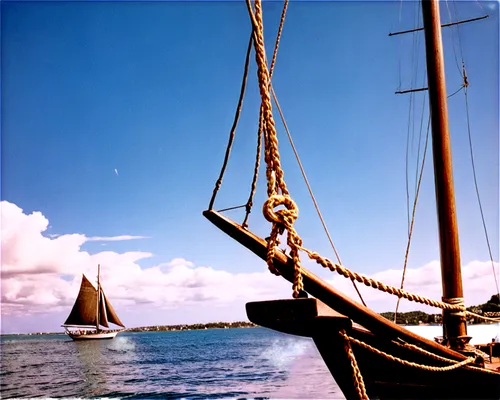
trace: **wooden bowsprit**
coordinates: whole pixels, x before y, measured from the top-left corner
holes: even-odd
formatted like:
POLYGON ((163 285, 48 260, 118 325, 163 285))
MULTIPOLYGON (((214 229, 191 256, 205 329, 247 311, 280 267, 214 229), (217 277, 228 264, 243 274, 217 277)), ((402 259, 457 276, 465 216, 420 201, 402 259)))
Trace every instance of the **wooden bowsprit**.
MULTIPOLYGON (((361 397, 353 380, 353 365, 346 351, 346 339, 349 342, 369 398, 401 398, 422 399, 451 398, 498 399, 500 384, 500 373, 485 367, 484 360, 480 357, 469 358, 460 353, 421 337, 389 321, 373 311, 344 295, 309 271, 303 268, 302 272, 304 289, 315 298, 278 300, 247 303, 247 315, 251 321, 265 327, 283 332, 312 338, 334 379, 348 399, 361 397)), ((203 213, 214 225, 264 260, 267 256, 267 242, 214 210, 208 210, 203 213)), ((284 279, 293 282, 294 278, 293 260, 278 249, 274 254, 273 264, 284 279)))

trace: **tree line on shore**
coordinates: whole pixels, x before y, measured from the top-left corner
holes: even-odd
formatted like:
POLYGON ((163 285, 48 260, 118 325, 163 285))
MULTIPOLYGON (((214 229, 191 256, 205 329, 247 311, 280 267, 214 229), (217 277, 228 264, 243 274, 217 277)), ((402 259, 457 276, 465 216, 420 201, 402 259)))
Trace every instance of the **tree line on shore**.
MULTIPOLYGON (((396 319, 397 324, 409 325, 428 324, 442 324, 442 314, 430 314, 420 311, 412 311, 410 312, 398 312, 396 319)), ((480 305, 468 307, 467 310, 480 315, 484 315, 487 313, 500 313, 500 301, 499 294, 495 294, 485 303, 480 305)), ((467 319, 467 324, 484 323, 485 321, 476 317, 468 316, 467 319)), ((381 315, 391 321, 394 321, 394 312, 385 312, 380 314, 381 315)))
POLYGON ((250 322, 242 321, 236 322, 214 322, 203 324, 199 323, 195 324, 164 325, 157 325, 153 326, 130 328, 126 330, 130 332, 149 331, 174 331, 193 330, 216 329, 242 328, 253 327, 258 326, 250 322))
MULTIPOLYGON (((133 332, 156 331, 178 331, 193 330, 216 329, 243 328, 258 327, 254 323, 246 321, 240 321, 236 322, 212 322, 203 324, 199 323, 195 324, 159 325, 129 328, 125 331, 133 332)), ((428 314, 422 311, 412 311, 410 312, 399 312, 395 323, 405 325, 434 324, 442 324, 442 314, 428 314)), ((487 315, 488 313, 497 314, 492 316, 500 316, 500 298, 499 294, 495 294, 485 303, 480 305, 468 307, 467 310, 480 315, 487 315)), ((484 323, 484 320, 478 318, 467 316, 467 324, 484 323)), ((391 321, 394 321, 394 312, 384 312, 379 314, 391 321)), ((44 332, 38 332, 36 333, 29 333, 29 335, 56 334, 64 334, 61 332, 56 332, 52 333, 44 332)))
MULTIPOLYGON (((175 331, 192 330, 215 329, 245 328, 258 326, 252 322, 242 321, 236 322, 213 322, 204 324, 196 323, 198 324, 162 325, 152 326, 132 328, 127 329, 127 331, 135 332, 144 331, 175 331)), ((442 324, 442 314, 428 314, 422 311, 412 311, 410 312, 401 312, 397 314, 396 323, 404 325, 435 324, 442 324)), ((480 315, 487 313, 500 313, 500 301, 499 294, 495 294, 485 303, 480 305, 468 307, 467 310, 480 315)), ((467 324, 484 323, 484 320, 473 317, 467 317, 467 324)), ((379 314, 393 322, 394 320, 394 312, 384 312, 379 314)))

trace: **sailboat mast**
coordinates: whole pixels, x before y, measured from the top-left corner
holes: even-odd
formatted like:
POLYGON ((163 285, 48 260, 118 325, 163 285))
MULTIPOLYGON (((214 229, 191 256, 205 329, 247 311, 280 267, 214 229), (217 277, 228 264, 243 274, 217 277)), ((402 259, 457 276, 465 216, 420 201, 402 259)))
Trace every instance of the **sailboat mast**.
POLYGON ((99 322, 100 318, 99 314, 100 306, 100 282, 100 264, 98 264, 97 286, 97 300, 96 319, 96 330, 99 331, 99 322))
MULTIPOLYGON (((422 0, 423 23, 425 34, 426 56, 431 122, 435 186, 439 232, 443 301, 454 304, 463 303, 463 293, 459 242, 453 179, 450 137, 448 122, 447 98, 439 5, 439 0, 422 0)), ((445 310, 443 314, 443 332, 446 343, 451 347, 458 350, 463 349, 470 339, 467 335, 465 316, 445 310)))

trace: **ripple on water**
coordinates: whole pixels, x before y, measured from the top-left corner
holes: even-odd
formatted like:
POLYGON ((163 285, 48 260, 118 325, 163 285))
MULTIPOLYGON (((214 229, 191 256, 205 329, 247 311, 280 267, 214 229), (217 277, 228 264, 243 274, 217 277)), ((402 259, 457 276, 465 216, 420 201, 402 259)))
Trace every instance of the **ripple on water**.
POLYGON ((175 332, 141 333, 122 333, 112 341, 84 342, 74 342, 66 336, 59 335, 50 337, 8 339, 1 342, 2 360, 1 383, 2 398, 24 397, 137 398, 284 398, 325 398, 340 393, 311 340, 281 334, 260 328, 175 332))

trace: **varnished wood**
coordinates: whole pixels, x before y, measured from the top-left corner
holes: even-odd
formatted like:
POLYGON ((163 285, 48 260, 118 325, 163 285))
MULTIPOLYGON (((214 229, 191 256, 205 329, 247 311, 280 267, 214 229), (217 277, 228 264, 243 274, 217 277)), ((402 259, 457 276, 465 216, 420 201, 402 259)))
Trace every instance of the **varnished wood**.
MULTIPOLYGON (((333 287, 306 269, 303 269, 303 277, 304 287, 307 292, 338 312, 347 316, 355 322, 380 335, 392 339, 401 338, 407 342, 421 346, 442 356, 461 361, 466 358, 461 354, 439 344, 421 337, 395 324, 366 307, 356 302, 333 287)), ((204 216, 224 232, 265 261, 267 254, 267 242, 228 218, 213 210, 203 211, 204 216)), ((293 283, 294 273, 293 261, 281 251, 276 251, 274 259, 274 265, 285 279, 293 283)))
POLYGON ((291 299, 251 302, 246 304, 247 315, 250 321, 256 324, 285 333, 300 336, 313 337, 317 331, 319 325, 328 330, 332 330, 349 329, 352 325, 351 319, 335 311, 317 299, 311 298, 304 298, 302 299, 291 299))
POLYGON ((422 87, 424 88, 411 89, 399 91, 396 91, 395 94, 404 94, 416 92, 425 91, 429 89, 426 87, 422 87))
MULTIPOLYGON (((432 139, 435 185, 440 243, 440 254, 443 294, 443 298, 463 298, 463 293, 461 271, 459 242, 453 179, 450 134, 449 135, 447 100, 444 61, 440 23, 439 0, 422 0, 423 22, 425 33, 426 55, 432 134, 432 139)), ((465 318, 454 316, 451 312, 445 311, 443 317, 444 336, 449 339, 452 347, 461 347, 455 338, 467 335, 465 318)))
MULTIPOLYGON (((340 329, 345 329, 349 335, 393 356, 426 366, 445 366, 449 364, 433 359, 429 356, 394 344, 403 341, 449 359, 460 361, 466 358, 462 354, 410 332, 375 313, 371 310, 345 296, 307 270, 303 270, 303 281, 305 290, 336 311, 359 323, 362 327, 344 325, 345 320, 338 318, 332 321, 329 317, 316 317, 321 314, 318 309, 309 308, 309 313, 315 321, 307 330, 300 326, 305 321, 295 320, 281 325, 276 321, 282 313, 280 310, 274 321, 269 309, 266 316, 259 319, 258 324, 289 333, 297 333, 306 334, 312 338, 333 377, 347 399, 358 398, 353 381, 353 370, 344 348, 344 339, 339 333, 340 329)), ((352 348, 362 375, 369 398, 390 399, 498 399, 500 391, 500 373, 495 373, 491 368, 489 373, 480 368, 474 370, 462 368, 446 372, 435 372, 415 367, 405 366, 352 343, 352 348)), ((219 213, 211 210, 203 212, 205 216, 220 229, 263 259, 266 259, 267 245, 265 241, 219 213)), ((274 259, 274 265, 286 280, 293 281, 293 261, 281 251, 276 251, 274 259)), ((295 300, 287 306, 293 307, 295 300)), ((294 314, 300 315, 303 311, 294 314)))
MULTIPOLYGON (((441 25, 442 28, 471 22, 477 21, 488 18, 490 16, 486 15, 485 16, 468 19, 444 24, 441 25)), ((416 28, 397 32, 391 33, 389 33, 389 36, 393 36, 398 35, 420 31, 424 30, 424 26, 420 28, 416 28)))
MULTIPOLYGON (((462 368, 445 372, 437 372, 418 367, 406 366, 352 343, 351 347, 353 351, 370 399, 498 399, 500 392, 500 374, 494 374, 486 373, 480 369, 475 370, 462 368)), ((353 378, 353 370, 344 348, 344 341, 340 335, 333 331, 318 331, 313 339, 320 353, 336 382, 339 386, 347 399, 358 399, 354 389, 353 378)), ((353 327, 348 335, 394 356, 424 366, 431 366, 442 367, 450 364, 435 360, 428 356, 397 345, 383 337, 353 327)))
MULTIPOLYGON (((397 345, 394 341, 381 335, 377 335, 357 325, 352 325, 347 317, 338 313, 317 299, 309 298, 253 302, 247 304, 247 315, 251 321, 265 327, 285 333, 311 337, 335 380, 347 399, 358 398, 353 381, 353 369, 345 349, 345 338, 339 334, 341 330, 345 331, 348 335, 393 356, 424 366, 444 367, 450 364, 432 358, 428 355, 397 345)), ((394 399, 497 399, 500 388, 500 374, 487 374, 480 370, 461 369, 445 372, 428 371, 424 368, 403 365, 359 346, 355 343, 350 343, 362 375, 369 398, 394 399)))

